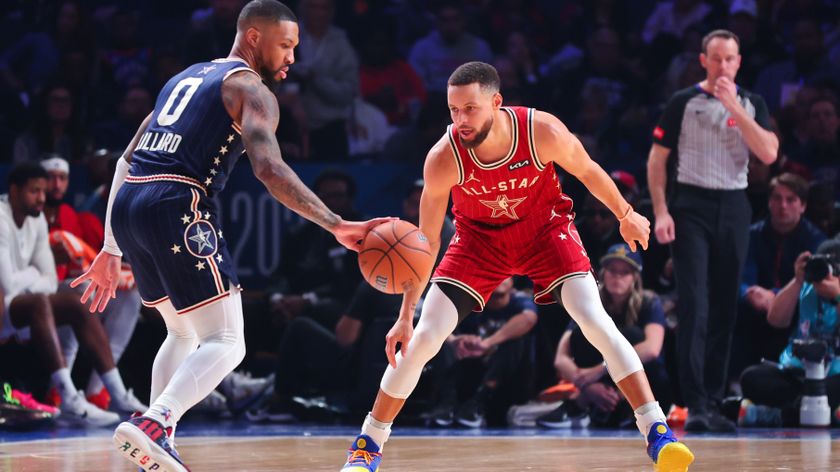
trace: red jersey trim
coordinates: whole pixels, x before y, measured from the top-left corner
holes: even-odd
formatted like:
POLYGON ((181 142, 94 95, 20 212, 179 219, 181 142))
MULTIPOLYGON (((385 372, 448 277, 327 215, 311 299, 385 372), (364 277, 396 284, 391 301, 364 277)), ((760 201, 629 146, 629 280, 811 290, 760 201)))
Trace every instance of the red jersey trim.
POLYGON ((472 160, 480 169, 487 170, 492 170, 502 166, 512 159, 515 154, 518 147, 519 133, 519 126, 518 119, 515 112, 508 108, 504 107, 501 109, 505 111, 511 116, 512 138, 512 145, 506 156, 500 160, 487 164, 481 162, 477 157, 472 149, 468 147, 467 151, 472 160))
POLYGON ((535 110, 531 108, 528 110, 527 119, 528 141, 530 153, 535 166, 539 171, 543 171, 545 169, 546 165, 541 162, 538 156, 535 140, 534 129, 534 118, 535 110))
POLYGON ((459 179, 457 185, 462 185, 464 182, 464 169, 461 157, 456 144, 453 137, 454 131, 451 124, 449 125, 446 132, 454 159, 455 159, 457 168, 458 169, 459 179))

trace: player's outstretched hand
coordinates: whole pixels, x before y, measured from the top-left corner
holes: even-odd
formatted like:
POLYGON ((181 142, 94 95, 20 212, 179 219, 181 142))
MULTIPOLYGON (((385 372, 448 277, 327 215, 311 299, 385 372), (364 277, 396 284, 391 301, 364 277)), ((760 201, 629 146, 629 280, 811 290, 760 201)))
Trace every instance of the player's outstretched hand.
POLYGON ((650 224, 649 220, 635 211, 631 211, 628 215, 620 220, 620 234, 633 252, 637 249, 636 245, 637 241, 645 251, 648 247, 648 243, 650 234, 650 224))
POLYGON ((362 241, 371 229, 381 224, 398 219, 394 217, 381 217, 361 222, 351 221, 346 221, 342 220, 334 229, 333 233, 339 243, 351 250, 358 252, 362 241))
POLYGON ((104 311, 110 299, 116 297, 116 290, 118 285, 121 266, 121 257, 113 255, 104 251, 100 251, 87 271, 70 283, 70 287, 74 288, 87 281, 91 281, 81 297, 81 301, 84 305, 93 295, 93 300, 89 309, 91 313, 104 311))
POLYGON ((401 349, 406 349, 410 340, 413 335, 413 319, 400 317, 391 329, 386 336, 386 355, 389 363, 393 368, 397 368, 396 359, 396 345, 401 342, 401 349))

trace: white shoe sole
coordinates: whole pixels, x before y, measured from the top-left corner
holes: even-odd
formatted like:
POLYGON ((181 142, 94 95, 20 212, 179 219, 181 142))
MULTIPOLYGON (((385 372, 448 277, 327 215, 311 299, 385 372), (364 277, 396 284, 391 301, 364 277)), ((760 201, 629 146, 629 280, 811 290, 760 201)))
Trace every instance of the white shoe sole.
POLYGON ((138 428, 131 423, 123 422, 116 428, 113 438, 118 450, 125 458, 144 470, 151 472, 187 472, 187 469, 180 464, 138 428))

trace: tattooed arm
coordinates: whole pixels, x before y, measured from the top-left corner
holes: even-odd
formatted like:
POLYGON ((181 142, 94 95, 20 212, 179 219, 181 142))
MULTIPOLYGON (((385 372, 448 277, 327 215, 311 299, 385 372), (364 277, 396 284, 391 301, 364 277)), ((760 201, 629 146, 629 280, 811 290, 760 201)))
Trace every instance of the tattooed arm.
POLYGON ((234 74, 224 82, 222 89, 223 100, 228 111, 237 123, 241 125, 243 141, 255 175, 266 187, 273 197, 305 218, 330 231, 334 230, 341 221, 340 217, 334 213, 303 183, 292 169, 284 162, 275 134, 279 119, 279 108, 276 98, 255 73, 244 71, 234 74))
POLYGON ((283 161, 275 133, 279 120, 279 108, 276 98, 255 73, 248 71, 241 71, 230 76, 222 85, 222 96, 225 107, 235 122, 240 124, 242 131, 242 137, 255 175, 266 187, 273 197, 300 215, 331 232, 342 245, 352 250, 358 250, 360 242, 371 228, 390 219, 378 218, 362 222, 353 222, 345 221, 333 212, 302 182, 294 171, 283 161))

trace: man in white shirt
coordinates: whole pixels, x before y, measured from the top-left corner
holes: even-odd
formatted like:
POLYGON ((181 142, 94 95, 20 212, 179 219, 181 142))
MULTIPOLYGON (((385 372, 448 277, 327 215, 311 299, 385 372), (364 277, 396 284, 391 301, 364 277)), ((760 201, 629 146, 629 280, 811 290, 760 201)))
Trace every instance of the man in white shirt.
POLYGON ((29 340, 38 350, 51 373, 51 386, 56 388, 61 398, 62 417, 90 425, 105 426, 120 421, 119 414, 102 410, 86 401, 73 384, 57 337, 56 326, 69 325, 82 345, 92 352, 95 366, 112 398, 112 408, 123 413, 146 409, 125 387, 113 360, 107 336, 99 320, 88 314, 73 292, 56 293, 57 281, 55 265, 48 238, 47 222, 43 214, 47 176, 46 171, 36 164, 24 163, 12 168, 9 175, 9 194, 0 196, 0 285, 4 294, 4 308, 8 316, 4 317, 1 339, 14 336, 22 340, 29 340))

